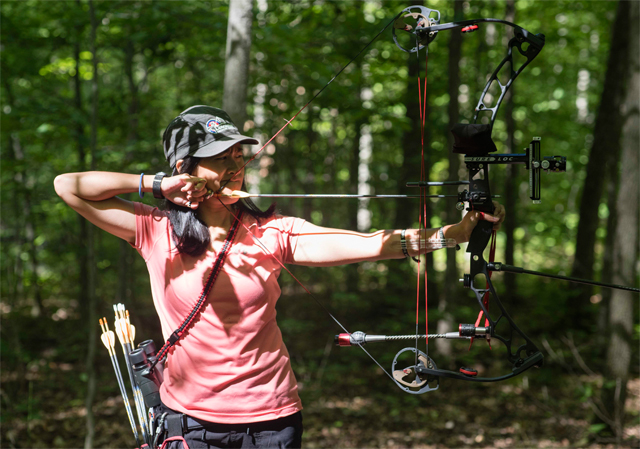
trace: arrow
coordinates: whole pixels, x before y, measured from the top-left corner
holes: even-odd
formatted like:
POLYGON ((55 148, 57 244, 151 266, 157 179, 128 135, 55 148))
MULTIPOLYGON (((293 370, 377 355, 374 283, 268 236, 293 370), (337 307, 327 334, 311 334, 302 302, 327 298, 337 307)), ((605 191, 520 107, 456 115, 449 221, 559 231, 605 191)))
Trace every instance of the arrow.
POLYGON ((135 382, 133 372, 129 358, 129 354, 133 351, 133 335, 135 331, 129 321, 128 310, 126 312, 123 304, 113 305, 115 316, 115 323, 116 333, 121 344, 125 356, 125 360, 133 392, 135 406, 144 440, 148 443, 150 442, 148 435, 149 434, 146 423, 144 401, 140 389, 135 382))
POLYGON ((342 194, 261 194, 250 193, 242 191, 235 190, 228 194, 214 193, 207 195, 207 199, 212 197, 243 198, 255 198, 259 197, 270 198, 357 198, 366 199, 387 198, 396 199, 421 198, 457 198, 457 195, 383 195, 342 194))
POLYGON ((132 429, 136 442, 137 447, 140 447, 140 442, 138 433, 130 403, 128 398, 115 352, 115 337, 114 332, 109 330, 106 318, 99 319, 99 321, 102 331, 101 339, 104 345, 107 349, 114 369, 118 384, 132 429))

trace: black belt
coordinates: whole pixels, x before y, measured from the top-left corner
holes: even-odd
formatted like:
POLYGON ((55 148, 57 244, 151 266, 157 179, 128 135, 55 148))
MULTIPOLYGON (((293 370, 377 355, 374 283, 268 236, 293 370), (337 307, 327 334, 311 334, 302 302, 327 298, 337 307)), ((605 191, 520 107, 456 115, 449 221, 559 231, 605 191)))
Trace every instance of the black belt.
POLYGON ((169 436, 182 436, 185 431, 204 429, 204 425, 193 418, 187 415, 179 413, 167 415, 164 421, 164 429, 168 431, 169 436))
POLYGON ((200 420, 193 418, 188 415, 176 412, 163 406, 163 410, 159 413, 166 412, 168 413, 164 420, 163 427, 167 431, 168 437, 177 436, 183 436, 187 431, 204 429, 211 432, 224 433, 233 431, 245 433, 258 432, 265 430, 281 430, 302 421, 301 412, 274 420, 274 421, 257 422, 242 424, 224 424, 216 423, 200 420))
POLYGON ((248 433, 253 426, 254 431, 259 431, 260 423, 238 424, 221 424, 197 420, 185 414, 177 413, 167 415, 164 421, 164 429, 168 432, 169 436, 180 436, 189 431, 196 430, 205 430, 213 432, 223 433, 232 431, 248 433))

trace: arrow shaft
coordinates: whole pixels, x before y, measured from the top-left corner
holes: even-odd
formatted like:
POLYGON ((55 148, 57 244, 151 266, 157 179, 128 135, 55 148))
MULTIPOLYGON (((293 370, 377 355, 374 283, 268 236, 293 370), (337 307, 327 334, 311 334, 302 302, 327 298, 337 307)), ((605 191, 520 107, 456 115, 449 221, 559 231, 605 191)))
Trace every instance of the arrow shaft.
MULTIPOLYGON (((258 197, 271 198, 346 198, 369 199, 385 198, 390 199, 403 199, 427 197, 428 198, 457 198, 457 195, 427 195, 423 196, 417 195, 372 195, 350 194, 254 194, 248 193, 241 196, 244 198, 254 198, 258 197)), ((238 197, 232 194, 228 195, 220 194, 221 197, 238 197)))
POLYGON ((451 186, 468 185, 471 183, 468 181, 444 181, 440 182, 426 181, 417 181, 415 182, 407 182, 406 185, 408 187, 418 187, 441 186, 451 186))
POLYGON ((135 420, 128 397, 126 391, 119 367, 119 365, 115 352, 109 355, 115 372, 118 384, 125 407, 132 429, 138 448, 140 445, 140 441, 135 420))
POLYGON ((126 367, 132 387, 134 402, 143 437, 143 439, 148 443, 148 433, 145 414, 145 406, 138 386, 136 382, 128 355, 133 351, 130 343, 124 343, 122 346, 125 357, 126 367))

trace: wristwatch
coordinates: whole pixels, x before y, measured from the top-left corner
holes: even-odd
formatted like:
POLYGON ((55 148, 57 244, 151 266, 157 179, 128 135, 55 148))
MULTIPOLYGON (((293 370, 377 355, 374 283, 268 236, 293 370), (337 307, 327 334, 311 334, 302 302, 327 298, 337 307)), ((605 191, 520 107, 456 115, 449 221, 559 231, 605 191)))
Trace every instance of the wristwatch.
POLYGON ((152 186, 152 190, 154 198, 159 199, 163 199, 164 197, 161 190, 161 183, 163 178, 167 176, 165 172, 159 172, 155 175, 152 186))

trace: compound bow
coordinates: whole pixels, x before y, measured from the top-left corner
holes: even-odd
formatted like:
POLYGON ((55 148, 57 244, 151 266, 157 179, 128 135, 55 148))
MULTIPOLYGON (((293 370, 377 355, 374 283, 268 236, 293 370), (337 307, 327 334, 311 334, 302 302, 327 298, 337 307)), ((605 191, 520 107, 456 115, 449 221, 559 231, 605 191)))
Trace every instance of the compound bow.
MULTIPOLYGON (((506 271, 532 274, 608 287, 639 291, 639 289, 540 273, 485 260, 483 254, 494 233, 490 221, 480 221, 472 232, 467 248, 470 258, 469 273, 464 275, 463 286, 473 291, 481 310, 476 324, 460 324, 458 331, 439 334, 409 335, 368 335, 362 332, 349 332, 309 290, 305 289, 343 330, 334 340, 338 346, 358 346, 404 391, 411 394, 420 394, 438 389, 440 377, 476 382, 494 382, 511 378, 535 366, 543 365, 543 355, 529 337, 517 326, 500 301, 490 277, 492 271, 506 271), (429 355, 418 349, 418 340, 430 338, 463 339, 473 342, 473 338, 497 339, 506 347, 507 359, 512 366, 511 372, 495 377, 479 377, 474 369, 461 367, 459 371, 439 369, 429 355), (369 342, 415 340, 415 347, 407 347, 397 353, 392 363, 391 376, 363 346, 369 342), (414 357, 415 364, 397 369, 403 355, 408 353, 414 357), (489 298, 493 299, 499 310, 493 317, 489 312, 489 298), (479 326, 483 314, 485 318, 485 326, 479 326)), ((416 53, 426 49, 440 31, 459 29, 464 33, 476 31, 480 23, 500 23, 512 28, 514 35, 508 42, 506 55, 489 78, 476 106, 472 124, 456 124, 452 130, 455 140, 453 152, 464 154, 464 160, 469 172, 469 180, 452 183, 458 185, 469 185, 468 189, 458 193, 458 209, 462 210, 467 202, 467 210, 492 214, 494 209, 489 183, 489 164, 524 164, 529 173, 530 196, 534 203, 540 203, 540 171, 566 172, 566 158, 562 156, 541 157, 539 137, 534 137, 523 154, 491 154, 497 150, 491 136, 496 115, 508 89, 523 70, 541 51, 545 43, 544 34, 534 34, 519 26, 505 20, 485 18, 440 24, 440 11, 417 5, 404 9, 388 24, 287 122, 247 163, 252 160, 354 60, 379 36, 392 24, 392 38, 400 49, 409 53, 416 53), (494 82, 500 87, 500 96, 491 108, 488 93, 494 82), (399 43, 399 33, 407 33, 416 45, 409 49, 399 43), (514 48, 527 59, 520 67, 514 68, 514 48), (497 76, 506 65, 509 71, 509 79, 503 84, 497 76), (491 113, 488 123, 477 123, 480 113, 491 113)), ((408 187, 424 188, 434 183, 422 181, 406 183, 408 187)))
MULTIPOLYGON (((508 379, 522 373, 533 366, 543 365, 543 355, 529 337, 519 328, 501 303, 490 277, 492 271, 497 271, 501 265, 486 261, 483 254, 493 234, 491 222, 481 220, 472 232, 467 248, 470 258, 469 272, 463 276, 464 287, 473 290, 481 310, 476 324, 460 324, 458 332, 449 332, 444 334, 392 336, 367 335, 361 332, 337 335, 337 344, 341 346, 360 345, 372 341, 416 340, 416 346, 404 348, 395 355, 392 365, 393 380, 403 391, 413 394, 420 394, 438 389, 440 377, 477 382, 493 382, 508 379), (501 376, 493 377, 478 377, 475 370, 463 367, 458 371, 439 369, 429 355, 417 349, 417 340, 425 338, 472 339, 476 338, 497 339, 505 345, 508 360, 512 366, 511 371, 501 376), (411 352, 415 357, 415 365, 397 369, 401 355, 411 352), (500 311, 494 318, 489 312, 488 306, 490 296, 500 311), (483 313, 485 317, 485 326, 478 327, 483 313), (516 344, 516 340, 522 340, 522 344, 516 344)), ((456 124, 452 129, 455 139, 453 152, 465 154, 464 160, 469 171, 469 189, 459 193, 458 210, 464 209, 464 203, 468 204, 467 210, 492 214, 494 209, 489 183, 489 164, 524 164, 529 173, 531 199, 536 203, 540 203, 540 170, 560 172, 566 170, 566 158, 561 156, 540 157, 540 138, 534 137, 524 154, 489 154, 497 151, 491 135, 496 115, 507 91, 515 79, 543 48, 545 41, 544 34, 536 35, 513 23, 497 19, 478 19, 440 24, 440 12, 423 6, 412 6, 403 10, 394 20, 393 31, 393 40, 400 49, 413 54, 427 48, 440 31, 458 29, 464 33, 476 31, 479 23, 489 22, 500 23, 513 28, 514 36, 509 40, 506 54, 486 83, 476 107, 472 124, 456 124), (397 32, 409 33, 415 41, 415 46, 409 50, 399 43, 397 32), (500 95, 492 107, 488 106, 487 95, 494 82, 500 87, 500 95), (514 69, 513 48, 527 59, 520 67, 514 69), (497 76, 506 64, 509 70, 509 78, 504 85, 497 76), (479 115, 484 112, 491 112, 489 123, 477 124, 479 115)), ((428 184, 424 182, 410 182, 407 186, 424 188, 428 184)))

